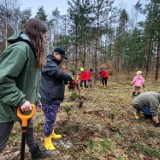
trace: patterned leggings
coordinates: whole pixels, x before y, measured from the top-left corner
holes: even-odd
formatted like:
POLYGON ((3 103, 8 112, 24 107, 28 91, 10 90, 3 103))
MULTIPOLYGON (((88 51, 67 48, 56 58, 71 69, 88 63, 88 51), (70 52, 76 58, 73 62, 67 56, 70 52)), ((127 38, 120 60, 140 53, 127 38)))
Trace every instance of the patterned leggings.
POLYGON ((56 120, 56 116, 58 111, 59 105, 58 103, 58 105, 52 104, 53 105, 42 104, 42 108, 45 116, 46 121, 44 125, 44 135, 46 136, 50 136, 54 127, 54 124, 56 120))

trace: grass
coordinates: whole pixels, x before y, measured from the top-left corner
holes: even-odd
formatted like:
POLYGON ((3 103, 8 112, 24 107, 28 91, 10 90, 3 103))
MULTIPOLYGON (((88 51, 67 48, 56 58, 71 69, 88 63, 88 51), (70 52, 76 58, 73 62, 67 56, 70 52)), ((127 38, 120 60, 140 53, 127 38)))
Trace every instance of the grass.
POLYGON ((17 133, 15 134, 11 134, 10 138, 9 139, 13 142, 18 142, 21 138, 21 133, 17 133))
MULTIPOLYGON (((110 76, 108 80, 108 85, 107 89, 101 88, 98 82, 97 85, 93 84, 93 89, 88 88, 81 90, 81 94, 86 98, 84 101, 82 108, 77 107, 79 102, 73 100, 78 95, 78 91, 76 89, 74 92, 70 91, 66 88, 65 96, 65 100, 62 104, 57 115, 56 129, 63 137, 62 142, 70 142, 73 146, 69 149, 62 146, 58 142, 53 141, 56 145, 57 151, 53 152, 53 157, 59 157, 55 160, 63 160, 65 156, 68 156, 70 160, 77 160, 81 159, 86 160, 141 160, 143 154, 143 159, 152 159, 156 160, 160 159, 160 141, 159 143, 160 128, 154 128, 151 122, 151 120, 143 118, 141 121, 137 121, 134 117, 132 113, 135 109, 131 106, 132 98, 132 93, 133 89, 130 85, 130 81, 134 75, 129 76, 127 75, 122 75, 110 76)), ((34 124, 35 128, 35 141, 43 148, 44 139, 43 138, 43 125, 45 120, 42 112, 36 113, 35 118, 34 124)), ((155 91, 160 91, 160 81, 155 82, 151 75, 146 81, 146 88, 141 90, 141 92, 150 90, 155 91)), ((18 127, 16 131, 18 137, 20 131, 18 127)), ((17 137, 11 136, 12 139, 16 141, 17 137)), ((10 144, 12 147, 12 140, 10 144)), ((28 155, 29 158, 29 152, 28 155)))
POLYGON ((158 149, 152 148, 148 146, 144 146, 140 144, 135 144, 134 146, 133 144, 133 149, 134 147, 136 151, 141 153, 145 155, 145 154, 149 156, 154 158, 155 157, 160 159, 160 151, 158 149))
POLYGON ((140 129, 139 132, 139 134, 143 137, 147 139, 148 138, 157 138, 159 136, 157 132, 153 130, 146 129, 144 130, 140 129))

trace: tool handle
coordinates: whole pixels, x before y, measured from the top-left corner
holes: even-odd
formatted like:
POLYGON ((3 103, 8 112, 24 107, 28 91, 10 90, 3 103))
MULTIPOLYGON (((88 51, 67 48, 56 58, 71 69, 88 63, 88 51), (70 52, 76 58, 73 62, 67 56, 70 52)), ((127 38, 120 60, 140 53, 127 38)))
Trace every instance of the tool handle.
POLYGON ((35 112, 35 108, 36 108, 34 104, 31 104, 32 110, 30 114, 28 115, 26 115, 22 114, 20 107, 18 107, 17 112, 17 116, 21 119, 22 123, 22 127, 27 127, 28 125, 28 120, 33 117, 33 116, 35 112))

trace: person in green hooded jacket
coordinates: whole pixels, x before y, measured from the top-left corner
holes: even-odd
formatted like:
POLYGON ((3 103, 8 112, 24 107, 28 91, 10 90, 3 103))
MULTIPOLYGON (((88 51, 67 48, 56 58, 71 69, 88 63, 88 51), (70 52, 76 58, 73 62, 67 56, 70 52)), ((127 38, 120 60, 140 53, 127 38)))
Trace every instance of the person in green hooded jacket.
MULTIPOLYGON (((21 121, 17 116, 17 107, 20 107, 22 113, 28 112, 32 110, 31 104, 34 104, 38 106, 41 106, 39 93, 39 89, 40 71, 45 62, 46 57, 45 48, 46 37, 47 29, 45 25, 39 20, 35 18, 32 18, 27 21, 22 30, 18 32, 14 35, 9 38, 8 41, 11 44, 4 51, 0 58, 0 154, 5 146, 9 137, 15 121, 21 121)), ((26 142, 28 146, 31 153, 32 159, 36 159, 41 158, 45 156, 49 156, 50 152, 45 150, 41 150, 37 144, 34 141, 32 120, 30 120, 28 126, 26 134, 26 142)))

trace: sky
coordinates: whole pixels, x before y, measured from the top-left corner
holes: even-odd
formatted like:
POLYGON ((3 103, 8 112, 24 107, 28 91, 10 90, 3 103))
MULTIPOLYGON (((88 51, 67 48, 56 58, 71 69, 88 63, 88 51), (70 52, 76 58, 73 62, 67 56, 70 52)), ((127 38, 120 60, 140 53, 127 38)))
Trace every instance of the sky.
MULTIPOLYGON (((43 5, 45 11, 48 15, 52 13, 53 10, 57 7, 60 12, 60 14, 67 14, 67 6, 68 8, 67 0, 19 0, 21 8, 21 10, 31 7, 33 16, 35 16, 36 13, 39 7, 41 7, 43 5)), ((136 4, 137 0, 115 0, 115 2, 118 8, 123 8, 127 10, 130 15, 131 13, 131 11, 134 5, 136 4)), ((147 0, 140 0, 145 2, 147 0)))
POLYGON ((21 8, 22 10, 28 8, 32 7, 31 8, 33 16, 35 15, 39 7, 43 6, 44 9, 47 14, 51 14, 53 10, 57 7, 61 14, 67 14, 67 9, 68 3, 67 5, 67 0, 19 0, 20 4, 21 4, 21 8))

